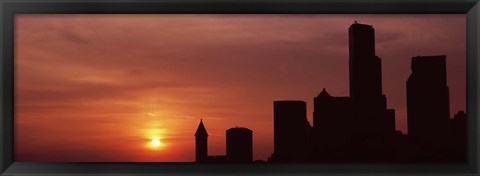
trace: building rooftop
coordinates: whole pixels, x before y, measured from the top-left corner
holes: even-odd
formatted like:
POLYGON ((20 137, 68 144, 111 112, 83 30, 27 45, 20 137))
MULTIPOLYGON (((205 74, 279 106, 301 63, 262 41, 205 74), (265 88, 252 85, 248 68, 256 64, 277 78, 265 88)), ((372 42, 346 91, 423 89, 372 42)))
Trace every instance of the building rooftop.
POLYGON ((201 119, 200 123, 196 131, 195 135, 196 137, 201 136, 208 136, 208 134, 205 127, 204 126, 202 119, 201 119))
POLYGON ((362 24, 357 21, 353 21, 355 22, 349 27, 367 27, 371 28, 374 26, 366 24, 362 24))
POLYGON ((331 97, 331 95, 327 92, 325 88, 323 88, 323 89, 319 95, 316 97, 331 97))
POLYGON ((244 127, 236 127, 238 126, 231 128, 226 131, 247 131, 251 132, 253 131, 249 129, 244 127))

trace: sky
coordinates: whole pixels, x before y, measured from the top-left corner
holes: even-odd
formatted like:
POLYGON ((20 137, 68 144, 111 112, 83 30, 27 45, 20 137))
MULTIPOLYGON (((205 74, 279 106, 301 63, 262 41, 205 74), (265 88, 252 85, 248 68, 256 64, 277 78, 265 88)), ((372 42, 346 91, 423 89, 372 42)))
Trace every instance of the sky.
POLYGON ((411 57, 429 55, 447 55, 447 83, 450 89, 450 111, 452 117, 458 110, 465 110, 466 98, 466 15, 354 15, 328 15, 324 14, 310 15, 192 15, 188 14, 130 15, 15 15, 15 161, 48 162, 190 162, 195 160, 194 134, 201 118, 209 134, 208 155, 225 155, 225 130, 237 126, 253 130, 254 160, 266 160, 273 153, 273 100, 302 100, 307 102, 307 119, 312 124, 313 99, 324 87, 333 96, 349 96, 348 59, 348 28, 355 20, 373 26, 375 30, 376 54, 382 61, 383 92, 387 98, 387 107, 395 109, 396 129, 407 134, 406 115, 406 82, 411 72, 411 57), (151 145, 153 138, 161 141, 159 146, 151 145))

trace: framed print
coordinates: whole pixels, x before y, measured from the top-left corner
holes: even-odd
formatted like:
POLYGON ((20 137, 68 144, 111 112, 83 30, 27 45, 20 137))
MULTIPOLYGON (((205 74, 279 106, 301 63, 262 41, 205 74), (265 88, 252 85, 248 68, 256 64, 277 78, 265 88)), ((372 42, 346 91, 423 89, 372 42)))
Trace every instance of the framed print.
POLYGON ((479 17, 478 1, 314 1, 266 0, 238 2, 227 0, 129 1, 59 1, 55 0, 21 1, 1 1, 2 105, 1 175, 159 175, 166 174, 189 175, 364 175, 376 174, 385 175, 478 175, 478 119, 479 17))

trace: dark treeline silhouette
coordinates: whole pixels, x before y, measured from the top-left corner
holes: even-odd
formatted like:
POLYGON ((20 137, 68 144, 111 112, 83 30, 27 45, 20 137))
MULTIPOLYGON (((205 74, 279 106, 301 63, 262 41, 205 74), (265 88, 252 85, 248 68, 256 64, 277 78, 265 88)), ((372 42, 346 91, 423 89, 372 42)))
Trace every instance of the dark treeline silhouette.
MULTIPOLYGON (((406 83, 407 91, 407 105, 408 135, 395 130, 395 110, 387 108, 386 97, 382 91, 381 59, 375 53, 375 38, 373 26, 355 22, 349 29, 349 63, 350 97, 336 97, 329 94, 325 88, 314 98, 313 127, 307 120, 306 102, 297 100, 274 101, 274 151, 267 162, 466 162, 466 115, 465 111, 459 111, 451 120, 450 115, 449 91, 446 75, 446 55, 412 57, 411 70, 412 72, 406 83)), ((252 162, 252 131, 245 128, 234 128, 227 130, 227 156, 207 156, 207 135, 204 125, 201 121, 196 133, 196 162, 252 162)))

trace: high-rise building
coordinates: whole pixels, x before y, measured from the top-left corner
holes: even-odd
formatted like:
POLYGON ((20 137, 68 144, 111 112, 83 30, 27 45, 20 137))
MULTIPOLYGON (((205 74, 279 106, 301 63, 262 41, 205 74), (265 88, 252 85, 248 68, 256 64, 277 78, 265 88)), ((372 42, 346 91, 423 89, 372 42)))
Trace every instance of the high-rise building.
POLYGON ((251 130, 247 128, 235 127, 236 128, 231 128, 227 130, 226 131, 226 149, 227 157, 230 162, 252 162, 253 160, 253 145, 252 130, 251 130))
POLYGON ((387 110, 386 99, 382 92, 382 82, 381 59, 375 55, 375 40, 374 29, 371 25, 361 24, 356 22, 349 27, 349 68, 350 90, 350 97, 354 105, 355 113, 357 117, 357 135, 365 137, 385 133, 394 133, 395 129, 394 123, 394 110, 392 109, 387 110))
POLYGON ((407 81, 407 109, 408 131, 409 137, 415 141, 416 143, 432 150, 433 150, 435 146, 441 146, 448 142, 449 131, 449 119, 450 114, 449 107, 449 89, 447 85, 446 74, 446 55, 441 55, 439 56, 421 56, 413 57, 411 67, 412 72, 407 81))
POLYGON ((382 92, 381 62, 380 58, 375 55, 375 44, 374 29, 371 25, 361 24, 356 22, 349 27, 349 62, 350 92, 350 96, 354 101, 369 102, 369 104, 375 103, 376 106, 384 104, 382 92), (372 102, 374 101, 381 101, 379 102, 372 102))
POLYGON ((306 117, 306 102, 302 101, 292 101, 274 101, 274 153, 272 154, 271 161, 305 161, 307 149, 307 132, 309 124, 306 117))
POLYGON ((195 147, 196 157, 196 162, 207 162, 208 150, 207 143, 208 145, 207 137, 208 139, 208 134, 204 125, 203 124, 202 119, 196 131, 195 136, 196 143, 195 147))

